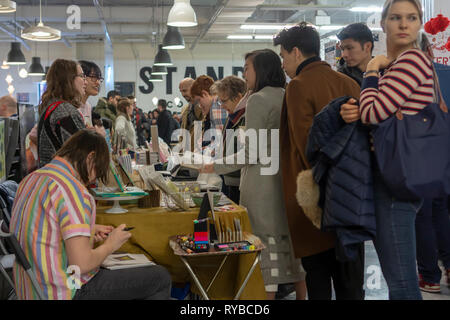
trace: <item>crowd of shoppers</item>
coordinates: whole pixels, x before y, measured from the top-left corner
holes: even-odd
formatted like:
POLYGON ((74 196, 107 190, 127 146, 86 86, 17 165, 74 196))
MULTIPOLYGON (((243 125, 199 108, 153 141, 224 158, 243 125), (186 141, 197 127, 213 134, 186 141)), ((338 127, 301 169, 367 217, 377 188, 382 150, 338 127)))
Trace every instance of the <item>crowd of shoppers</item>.
MULTIPOLYGON (((103 80, 100 68, 93 62, 58 59, 52 65, 47 75, 47 87, 39 107, 40 116, 36 134, 40 169, 26 177, 20 184, 12 214, 11 231, 16 235, 37 272, 38 279, 48 299, 131 298, 165 299, 169 297, 170 279, 165 268, 151 267, 122 271, 117 282, 111 272, 97 269, 105 257, 123 244, 130 236, 123 225, 116 228, 95 225, 95 203, 85 187, 95 179, 104 179, 109 166, 109 154, 104 138, 106 129, 110 129, 114 141, 123 141, 129 150, 135 151, 151 139, 151 125, 157 125, 159 138, 169 146, 180 141, 185 149, 209 155, 213 162, 202 165, 201 173, 221 175, 223 182, 222 190, 231 200, 247 209, 253 232, 265 245, 260 264, 268 299, 274 299, 283 285, 294 284, 297 299, 330 300, 334 291, 337 300, 364 300, 365 262, 364 241, 373 240, 391 299, 422 299, 421 291, 439 292, 442 273, 437 260, 442 260, 448 282, 450 286, 450 224, 447 198, 424 199, 408 201, 397 198, 387 186, 378 166, 371 133, 375 126, 398 114, 415 115, 436 100, 437 83, 430 44, 422 33, 423 13, 420 0, 386 0, 382 13, 381 26, 386 36, 386 54, 373 57, 374 39, 371 30, 363 23, 350 24, 338 33, 342 55, 336 71, 320 58, 320 36, 316 29, 304 22, 279 32, 272 41, 279 54, 270 49, 252 51, 245 55, 244 78, 229 76, 217 81, 206 75, 181 80, 178 88, 187 103, 178 114, 169 112, 166 99, 158 99, 157 108, 146 113, 137 106, 135 96, 121 97, 117 91, 108 92, 106 98, 100 98, 93 111, 87 99, 98 95, 103 80), (300 176, 310 171, 317 178, 318 200, 314 203, 319 215, 319 225, 310 217, 310 211, 298 198, 300 176), (68 263, 82 266, 83 284, 81 290, 68 290, 64 285, 68 263), (365 216, 361 224, 346 221, 346 230, 331 228, 331 217, 349 218, 365 216), (92 231, 103 244, 95 248, 90 241, 92 231), (334 156, 338 151, 344 155, 328 162, 322 155, 334 156), (99 290, 105 282, 112 285, 110 291, 99 290), (275 160, 278 165, 276 172, 268 173, 275 160), (250 132, 254 132, 258 142, 252 144, 250 132), (264 155, 271 157, 272 163, 267 162, 264 155), (196 129, 202 134, 198 140, 196 129)), ((33 298, 33 292, 21 269, 16 266, 16 282, 20 298, 33 298)), ((10 101, 0 98, 0 108, 7 110, 10 101)))

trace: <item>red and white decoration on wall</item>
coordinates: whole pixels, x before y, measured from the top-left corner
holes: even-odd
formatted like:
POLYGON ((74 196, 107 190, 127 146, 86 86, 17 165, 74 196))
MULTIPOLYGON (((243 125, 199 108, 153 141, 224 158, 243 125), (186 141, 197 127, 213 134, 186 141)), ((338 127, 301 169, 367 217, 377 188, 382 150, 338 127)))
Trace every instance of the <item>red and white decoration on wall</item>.
POLYGON ((425 31, 428 35, 431 42, 435 58, 435 62, 448 65, 450 64, 450 34, 448 28, 450 24, 450 19, 441 14, 439 14, 426 23, 424 27, 425 31))

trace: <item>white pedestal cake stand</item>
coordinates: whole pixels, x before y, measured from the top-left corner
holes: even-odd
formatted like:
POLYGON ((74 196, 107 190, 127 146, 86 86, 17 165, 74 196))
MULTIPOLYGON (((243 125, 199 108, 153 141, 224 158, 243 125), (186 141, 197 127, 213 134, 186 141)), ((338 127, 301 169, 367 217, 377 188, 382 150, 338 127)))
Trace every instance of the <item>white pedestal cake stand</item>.
POLYGON ((144 195, 140 195, 138 196, 124 196, 107 198, 101 197, 95 197, 96 200, 107 201, 114 201, 114 203, 113 207, 105 211, 106 213, 113 214, 122 214, 128 212, 128 210, 120 206, 120 201, 124 201, 140 199, 140 198, 144 197, 144 195))

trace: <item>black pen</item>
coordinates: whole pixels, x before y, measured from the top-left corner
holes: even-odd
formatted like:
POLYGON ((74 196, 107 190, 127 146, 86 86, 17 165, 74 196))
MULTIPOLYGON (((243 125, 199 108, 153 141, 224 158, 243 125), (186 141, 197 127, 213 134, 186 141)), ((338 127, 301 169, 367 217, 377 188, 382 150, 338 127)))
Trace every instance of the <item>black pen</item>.
POLYGON ((122 230, 124 231, 129 231, 134 229, 136 227, 127 227, 122 230))

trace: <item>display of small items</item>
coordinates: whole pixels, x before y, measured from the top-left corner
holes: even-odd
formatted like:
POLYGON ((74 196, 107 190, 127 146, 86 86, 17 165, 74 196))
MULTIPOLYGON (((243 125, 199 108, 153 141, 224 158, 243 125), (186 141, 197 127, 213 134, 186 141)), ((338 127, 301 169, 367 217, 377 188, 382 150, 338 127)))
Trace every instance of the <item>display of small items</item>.
POLYGON ((224 243, 220 243, 215 245, 216 250, 221 251, 238 251, 240 250, 253 251, 257 248, 253 245, 247 241, 240 241, 238 242, 224 243))
POLYGON ((177 236, 177 242, 183 250, 190 254, 195 252, 195 247, 194 238, 191 236, 193 235, 188 235, 184 236, 177 236))
MULTIPOLYGON (((236 251, 240 250, 253 251, 257 248, 253 245, 247 241, 238 241, 240 242, 224 243, 219 243, 214 245, 215 249, 219 251, 236 251)), ((188 235, 184 236, 177 236, 177 242, 183 250, 189 254, 196 253, 194 252, 199 252, 197 246, 200 244, 196 244, 192 235, 188 235)))

